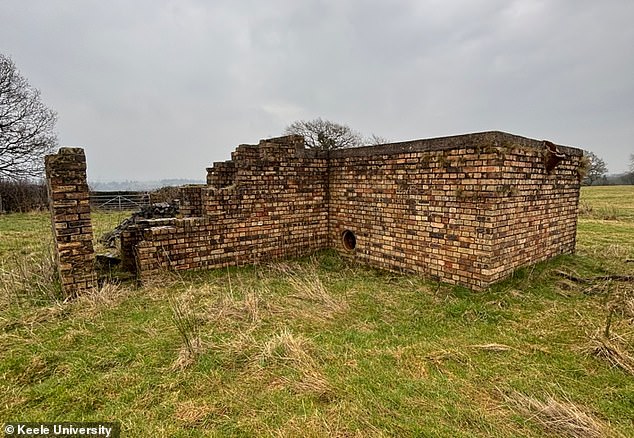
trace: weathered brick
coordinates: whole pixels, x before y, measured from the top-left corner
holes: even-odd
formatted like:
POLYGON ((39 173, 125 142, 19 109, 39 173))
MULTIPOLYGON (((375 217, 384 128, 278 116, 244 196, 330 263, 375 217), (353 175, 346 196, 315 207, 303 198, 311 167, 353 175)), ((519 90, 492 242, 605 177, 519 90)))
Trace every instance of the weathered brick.
POLYGON ((57 154, 49 155, 45 159, 47 182, 54 236, 57 262, 63 291, 68 296, 77 296, 85 291, 89 291, 97 287, 96 274, 94 268, 95 257, 92 242, 92 230, 89 206, 84 204, 88 197, 88 187, 86 183, 86 173, 85 156, 83 150, 79 148, 61 148, 57 154))
MULTIPOLYGON (((161 268, 180 269, 214 268, 306 254, 322 248, 333 247, 346 256, 386 269, 426 274, 446 281, 480 289, 508 275, 516 268, 574 250, 579 184, 578 169, 582 152, 576 148, 560 147, 567 157, 550 173, 544 169, 544 142, 497 132, 475 134, 327 152, 304 150, 302 137, 292 136, 263 140, 257 145, 240 145, 232 155, 232 161, 217 163, 207 170, 207 186, 188 186, 181 188, 183 218, 143 222, 122 234, 121 249, 125 265, 144 278, 161 268)), ((58 214, 72 214, 65 209, 58 214)))

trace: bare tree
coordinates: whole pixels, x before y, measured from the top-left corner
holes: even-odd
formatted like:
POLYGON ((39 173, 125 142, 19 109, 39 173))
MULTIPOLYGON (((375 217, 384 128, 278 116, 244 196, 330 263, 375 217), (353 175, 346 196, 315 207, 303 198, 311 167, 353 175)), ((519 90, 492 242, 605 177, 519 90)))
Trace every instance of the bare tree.
POLYGON ((16 68, 12 60, 6 56, 0 53, 0 178, 17 180, 40 176, 43 168, 43 157, 57 145, 57 139, 54 129, 56 121, 56 113, 44 105, 40 100, 40 92, 32 87, 16 68))
POLYGON ((588 151, 584 151, 584 155, 587 160, 589 164, 587 173, 585 178, 583 182, 587 185, 591 185, 596 182, 604 178, 607 172, 607 167, 605 161, 592 152, 588 151))
POLYGON ((386 138, 375 134, 371 134, 371 136, 364 141, 369 145, 381 145, 386 144, 391 142, 386 138))
POLYGON ((348 126, 318 118, 310 121, 300 120, 294 122, 285 129, 285 133, 300 135, 304 137, 306 146, 310 149, 330 150, 363 146, 363 137, 358 132, 354 131, 348 126))

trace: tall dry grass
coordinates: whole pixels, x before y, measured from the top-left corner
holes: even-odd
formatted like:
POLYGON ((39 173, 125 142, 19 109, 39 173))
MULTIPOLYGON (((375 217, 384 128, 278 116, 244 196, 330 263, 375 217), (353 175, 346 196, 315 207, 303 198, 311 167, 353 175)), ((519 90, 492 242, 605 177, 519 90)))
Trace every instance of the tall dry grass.
POLYGON ((61 289, 59 285, 59 277, 54 253, 52 246, 46 246, 43 252, 35 252, 27 254, 14 253, 8 258, 0 259, 0 303, 6 306, 15 304, 19 305, 27 303, 44 304, 55 302, 61 299, 61 289))
POLYGON ((291 384, 297 391, 313 393, 321 398, 327 398, 334 392, 331 386, 314 357, 313 352, 314 348, 306 337, 292 333, 288 328, 283 328, 261 344, 259 355, 255 356, 258 366, 261 370, 279 366, 287 368, 299 374, 299 379, 295 380, 285 377, 281 380, 286 384, 291 384))
POLYGON ((539 425, 545 432, 559 436, 564 436, 574 438, 598 438, 606 436, 607 429, 603 423, 589 414, 581 407, 566 399, 562 401, 551 395, 542 400, 517 392, 503 396, 512 409, 539 425))
POLYGON ((294 315, 310 320, 332 320, 337 316, 343 314, 350 308, 346 297, 336 296, 326 287, 318 273, 319 270, 314 261, 306 266, 296 264, 278 263, 271 266, 273 270, 281 274, 290 286, 291 290, 288 296, 292 300, 285 303, 286 310, 294 315))

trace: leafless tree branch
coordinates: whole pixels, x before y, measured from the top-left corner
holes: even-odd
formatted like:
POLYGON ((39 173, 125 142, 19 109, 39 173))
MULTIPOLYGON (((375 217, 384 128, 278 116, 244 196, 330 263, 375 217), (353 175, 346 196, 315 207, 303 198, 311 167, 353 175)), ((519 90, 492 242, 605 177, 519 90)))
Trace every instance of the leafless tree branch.
POLYGON ((57 137, 54 130, 57 117, 55 112, 48 108, 41 102, 39 90, 33 88, 19 72, 10 58, 0 53, 0 179, 7 179, 18 180, 40 176, 43 169, 43 157, 57 145, 57 137))
POLYGON ((363 137, 358 132, 354 131, 348 126, 318 118, 310 121, 300 120, 294 122, 286 128, 285 133, 304 136, 306 146, 310 149, 330 150, 362 146, 364 142, 363 137))

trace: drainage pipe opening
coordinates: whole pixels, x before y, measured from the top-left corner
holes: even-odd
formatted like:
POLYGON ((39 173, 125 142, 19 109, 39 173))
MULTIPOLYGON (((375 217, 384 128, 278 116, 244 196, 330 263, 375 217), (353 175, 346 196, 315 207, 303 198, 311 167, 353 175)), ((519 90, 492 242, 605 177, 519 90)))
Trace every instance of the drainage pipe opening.
POLYGON ((342 234, 342 242, 345 249, 349 251, 353 251, 355 249, 356 245, 356 238, 353 232, 349 230, 345 230, 342 234))

